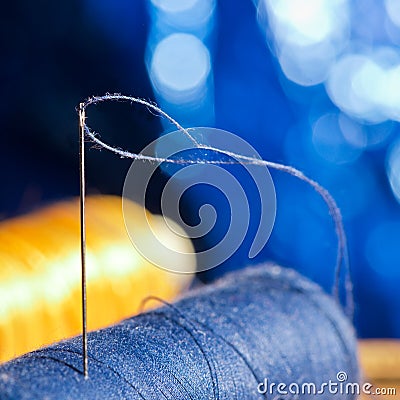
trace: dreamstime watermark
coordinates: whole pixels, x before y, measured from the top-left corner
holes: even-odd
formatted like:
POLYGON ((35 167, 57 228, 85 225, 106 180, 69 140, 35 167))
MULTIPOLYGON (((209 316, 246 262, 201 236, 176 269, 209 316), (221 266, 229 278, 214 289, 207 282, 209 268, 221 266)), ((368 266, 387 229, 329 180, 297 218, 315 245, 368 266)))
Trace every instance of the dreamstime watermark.
POLYGON ((289 395, 323 395, 327 394, 340 395, 358 395, 362 394, 369 395, 396 395, 396 388, 392 387, 374 387, 372 383, 366 382, 361 384, 357 382, 348 382, 348 377, 347 373, 343 371, 339 371, 336 376, 336 380, 331 380, 318 384, 311 382, 307 382, 299 383, 295 382, 287 383, 279 382, 281 383, 271 382, 266 378, 258 384, 257 389, 258 393, 266 395, 266 397, 270 396, 274 399, 283 399, 289 395))
POLYGON ((151 163, 135 158, 126 176, 123 191, 123 210, 126 228, 134 247, 148 260, 159 267, 176 272, 193 272, 187 267, 192 265, 193 253, 185 253, 171 242, 171 235, 162 235, 167 229, 179 238, 185 237, 191 239, 203 238, 215 227, 221 211, 224 217, 229 223, 221 239, 204 250, 195 252, 196 257, 197 271, 203 271, 218 266, 229 258, 242 244, 247 237, 250 225, 250 231, 254 233, 248 255, 252 259, 263 249, 271 233, 275 221, 276 207, 275 188, 268 169, 261 162, 261 157, 251 145, 237 135, 223 130, 212 128, 190 128, 189 132, 191 137, 184 135, 182 131, 177 131, 161 136, 143 149, 140 154, 147 159, 151 158, 151 163), (151 215, 143 209, 143 214, 129 220, 129 205, 124 199, 132 200, 144 206, 148 187, 159 166, 171 175, 161 193, 161 210, 164 217, 165 227, 159 229, 153 225, 151 215), (207 199, 198 210, 198 224, 193 226, 186 223, 181 216, 180 203, 182 196, 195 185, 211 186, 224 196, 227 205, 217 210, 213 202, 213 198, 207 199), (243 185, 243 180, 252 186, 252 196, 249 201, 249 193, 243 185), (257 213, 251 224, 250 218, 251 212, 257 213), (252 162, 248 162, 239 156, 251 158, 252 162), (225 161, 225 165, 221 165, 221 160, 225 161), (214 151, 221 148, 222 152, 214 151), (186 232, 184 236, 181 227, 186 232))

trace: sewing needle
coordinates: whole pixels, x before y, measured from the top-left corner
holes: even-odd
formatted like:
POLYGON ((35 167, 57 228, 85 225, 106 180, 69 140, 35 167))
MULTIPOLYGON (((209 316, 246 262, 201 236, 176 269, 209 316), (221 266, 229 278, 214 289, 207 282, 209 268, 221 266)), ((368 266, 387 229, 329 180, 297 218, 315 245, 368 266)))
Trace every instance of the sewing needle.
POLYGON ((87 309, 86 278, 86 227, 85 220, 86 222, 85 213, 85 188, 86 184, 85 179, 85 144, 84 140, 85 132, 85 104, 80 102, 79 107, 79 152, 80 158, 79 162, 80 170, 80 238, 81 260, 81 290, 82 298, 81 302, 82 308, 82 345, 83 367, 83 372, 85 379, 88 378, 88 367, 87 344, 87 309))

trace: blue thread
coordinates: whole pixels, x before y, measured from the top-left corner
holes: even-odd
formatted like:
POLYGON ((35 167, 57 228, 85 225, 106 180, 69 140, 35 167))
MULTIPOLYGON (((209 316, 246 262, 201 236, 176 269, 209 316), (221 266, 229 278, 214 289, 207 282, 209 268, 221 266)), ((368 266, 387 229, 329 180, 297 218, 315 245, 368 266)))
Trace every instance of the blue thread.
MULTIPOLYGON (((81 366, 81 342, 77 337, 34 352, 0 366, 0 400, 57 399, 143 399, 148 400, 171 399, 214 399, 239 400, 266 398, 256 390, 259 384, 267 377, 269 382, 298 383, 313 382, 319 387, 323 382, 334 381, 339 371, 345 371, 348 377, 347 382, 358 382, 359 373, 356 352, 356 343, 353 328, 333 299, 322 292, 320 288, 293 271, 269 264, 245 269, 228 275, 215 283, 190 292, 178 302, 124 321, 112 327, 89 334, 89 379, 85 380, 80 372, 81 366)), ((323 399, 342 397, 325 392, 323 399)), ((284 399, 292 399, 295 395, 286 395, 284 399)), ((355 398, 352 394, 341 398, 355 398)))

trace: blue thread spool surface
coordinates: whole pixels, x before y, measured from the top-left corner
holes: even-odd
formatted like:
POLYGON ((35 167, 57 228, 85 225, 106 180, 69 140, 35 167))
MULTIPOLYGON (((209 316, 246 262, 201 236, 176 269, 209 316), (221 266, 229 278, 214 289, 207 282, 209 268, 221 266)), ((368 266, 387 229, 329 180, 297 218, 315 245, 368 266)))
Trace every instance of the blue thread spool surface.
MULTIPOLYGON (((152 399, 253 399, 266 397, 257 391, 258 385, 268 379, 269 384, 314 382, 318 389, 323 382, 335 381, 337 373, 343 370, 347 375, 347 382, 358 382, 358 366, 353 328, 334 301, 317 286, 293 271, 273 265, 261 265, 230 274, 213 284, 193 291, 173 306, 167 306, 124 321, 112 327, 89 334, 89 379, 85 380, 81 372, 81 341, 75 338, 26 355, 0 366, 0 399, 152 399)), ((331 394, 325 391, 322 398, 352 398, 356 396, 331 394)), ((312 398, 314 395, 304 395, 299 398, 312 398)), ((288 394, 284 398, 289 399, 297 396, 288 394)), ((265 395, 272 398, 278 393, 265 395)))

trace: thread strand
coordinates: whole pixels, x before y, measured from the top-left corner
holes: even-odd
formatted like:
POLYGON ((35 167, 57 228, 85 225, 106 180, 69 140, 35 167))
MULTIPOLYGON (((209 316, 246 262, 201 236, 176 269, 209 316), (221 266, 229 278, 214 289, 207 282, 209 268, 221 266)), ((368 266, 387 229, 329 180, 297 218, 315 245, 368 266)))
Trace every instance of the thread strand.
POLYGON ((182 164, 216 164, 220 165, 227 164, 249 164, 262 166, 286 173, 310 185, 321 197, 327 206, 335 227, 335 231, 338 243, 334 277, 333 294, 339 302, 339 294, 340 282, 343 266, 345 275, 345 291, 346 295, 345 306, 348 314, 352 319, 354 310, 353 292, 348 255, 347 241, 342 218, 340 210, 331 194, 323 186, 294 167, 270 161, 238 154, 233 152, 199 143, 190 133, 190 129, 186 129, 164 111, 156 105, 149 101, 131 96, 122 95, 117 93, 111 94, 108 93, 103 96, 94 96, 89 98, 81 104, 83 111, 89 106, 108 101, 120 101, 140 104, 146 106, 149 110, 165 118, 193 143, 195 147, 201 150, 207 150, 220 153, 226 156, 240 160, 240 161, 214 160, 201 159, 193 160, 165 158, 143 155, 120 149, 110 145, 99 139, 99 135, 95 132, 83 121, 84 134, 93 142, 101 147, 118 155, 122 158, 128 158, 136 160, 144 160, 161 163, 182 164))

